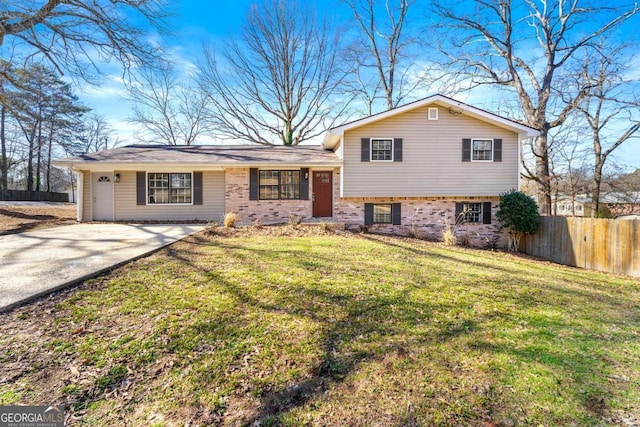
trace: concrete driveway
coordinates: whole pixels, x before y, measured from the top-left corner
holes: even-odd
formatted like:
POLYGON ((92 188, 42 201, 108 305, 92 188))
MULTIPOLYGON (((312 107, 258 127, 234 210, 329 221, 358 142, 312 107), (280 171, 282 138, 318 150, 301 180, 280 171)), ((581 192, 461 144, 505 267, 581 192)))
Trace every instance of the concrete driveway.
POLYGON ((8 310, 16 305, 98 274, 120 264, 145 255, 203 229, 205 225, 191 224, 75 224, 0 237, 0 312, 8 310))

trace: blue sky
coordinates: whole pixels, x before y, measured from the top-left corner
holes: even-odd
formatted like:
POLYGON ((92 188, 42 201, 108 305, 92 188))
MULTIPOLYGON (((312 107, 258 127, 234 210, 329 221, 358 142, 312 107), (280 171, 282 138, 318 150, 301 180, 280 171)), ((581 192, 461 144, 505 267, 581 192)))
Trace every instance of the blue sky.
MULTIPOLYGON (((217 45, 226 37, 238 37, 250 6, 256 0, 216 0, 212 1, 192 0, 174 1, 175 15, 168 20, 171 34, 164 38, 168 54, 186 66, 196 65, 203 43, 217 45)), ((118 69, 108 70, 103 82, 98 86, 84 86, 78 91, 82 101, 97 113, 105 116, 125 143, 133 143, 136 126, 127 120, 132 114, 129 103, 122 98, 126 95, 118 69)), ((491 87, 486 86, 471 93, 459 94, 456 98, 485 109, 496 111, 502 100, 491 87)), ((351 12, 346 6, 337 0, 318 1, 320 12, 328 16, 330 21, 346 29, 350 26, 351 12)), ((617 163, 628 165, 629 169, 640 168, 640 137, 625 143, 613 160, 617 163)), ((627 38, 632 34, 636 37, 637 31, 626 31, 637 27, 639 20, 634 18, 634 22, 629 23, 619 34, 627 38)), ((632 73, 640 80, 640 55, 636 55, 632 73)), ((414 24, 423 19, 421 12, 413 16, 414 24)), ((421 93, 416 98, 429 94, 421 93)), ((420 0, 415 4, 420 6, 420 0)))

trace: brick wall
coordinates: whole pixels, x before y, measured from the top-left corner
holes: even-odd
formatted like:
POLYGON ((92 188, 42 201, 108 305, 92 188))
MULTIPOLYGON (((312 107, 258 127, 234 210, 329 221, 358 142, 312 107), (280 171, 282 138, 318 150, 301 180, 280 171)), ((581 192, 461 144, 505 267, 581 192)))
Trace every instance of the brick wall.
POLYGON ((225 208, 226 212, 233 212, 237 214, 239 224, 250 224, 258 220, 265 224, 273 222, 285 222, 295 216, 305 219, 312 217, 312 204, 311 200, 249 200, 249 168, 234 168, 232 169, 226 169, 225 208))
MULTIPOLYGON (((344 223, 347 229, 357 231, 364 228, 364 203, 401 203, 401 225, 377 224, 367 226, 367 230, 371 232, 414 236, 431 240, 441 240, 444 228, 454 225, 455 203, 463 201, 474 202, 492 201, 492 225, 466 224, 455 227, 456 234, 461 242, 465 241, 474 246, 484 247, 493 245, 506 246, 506 233, 500 231, 495 216, 498 206, 499 198, 456 198, 436 197, 428 198, 412 197, 390 198, 340 198, 340 168, 335 168, 333 177, 334 187, 333 211, 335 221, 344 223)), ((239 224, 250 224, 258 220, 263 223, 284 222, 294 216, 309 220, 312 216, 312 200, 249 200, 249 168, 244 168, 226 169, 226 183, 225 200, 226 212, 236 212, 239 224)))
POLYGON ((501 247, 507 245, 507 234, 499 229, 495 216, 499 202, 499 198, 423 198, 349 198, 337 199, 334 208, 334 214, 337 220, 345 223, 347 229, 356 230, 364 228, 364 203, 401 203, 401 225, 381 224, 367 225, 366 229, 371 232, 413 236, 433 240, 441 240, 444 229, 453 226, 455 222, 455 203, 464 201, 473 202, 492 201, 492 224, 464 224, 454 227, 458 240, 479 247, 496 246, 501 247))

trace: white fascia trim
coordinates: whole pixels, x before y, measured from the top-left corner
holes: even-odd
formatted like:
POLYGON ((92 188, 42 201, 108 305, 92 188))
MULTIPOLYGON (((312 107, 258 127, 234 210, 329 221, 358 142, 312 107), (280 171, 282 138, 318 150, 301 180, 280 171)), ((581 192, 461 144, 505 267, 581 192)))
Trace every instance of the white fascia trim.
POLYGON ((281 162, 267 163, 254 163, 248 162, 244 163, 214 164, 183 164, 154 162, 130 164, 126 163, 102 162, 94 162, 88 163, 78 162, 57 162, 57 166, 74 168, 74 170, 97 171, 103 171, 109 169, 121 171, 164 171, 168 169, 177 172, 200 171, 223 171, 230 168, 283 168, 328 167, 330 168, 342 166, 342 161, 335 162, 301 163, 285 163, 281 162))
POLYGON ((519 134, 524 134, 528 137, 538 136, 541 132, 527 126, 474 107, 459 101, 455 101, 441 95, 433 95, 422 100, 404 105, 404 106, 348 123, 334 128, 327 131, 322 144, 325 149, 329 149, 333 148, 344 132, 359 127, 391 117, 436 102, 443 104, 450 107, 459 109, 471 116, 482 120, 492 122, 500 127, 507 128, 519 134))

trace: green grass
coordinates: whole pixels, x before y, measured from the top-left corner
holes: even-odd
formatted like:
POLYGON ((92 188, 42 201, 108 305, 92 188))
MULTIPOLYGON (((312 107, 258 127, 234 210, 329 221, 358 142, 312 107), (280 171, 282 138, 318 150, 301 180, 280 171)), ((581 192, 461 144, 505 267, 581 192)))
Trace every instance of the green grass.
POLYGON ((195 424, 250 425, 259 419, 263 425, 470 425, 621 426, 640 417, 640 281, 632 279, 563 267, 504 254, 444 246, 417 240, 362 236, 308 236, 302 237, 241 235, 234 237, 195 238, 138 261, 52 300, 5 315, 0 330, 0 360, 8 380, 0 383, 0 404, 35 404, 62 403, 86 425, 183 425, 190 420, 195 424))

